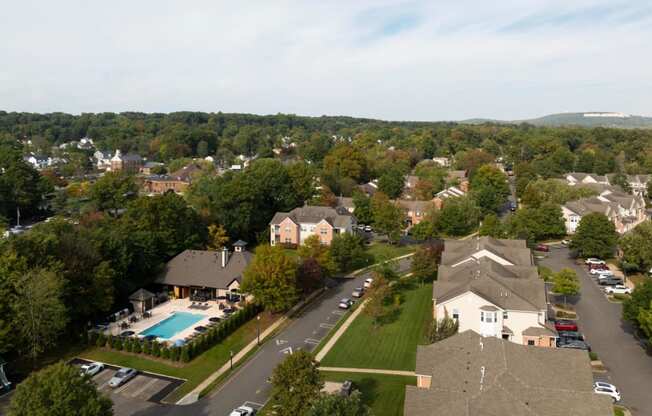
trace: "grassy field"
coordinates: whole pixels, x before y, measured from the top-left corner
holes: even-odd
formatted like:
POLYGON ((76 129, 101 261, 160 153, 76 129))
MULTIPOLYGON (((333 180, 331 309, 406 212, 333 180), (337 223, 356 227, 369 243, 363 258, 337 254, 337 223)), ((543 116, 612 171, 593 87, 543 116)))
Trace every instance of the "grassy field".
POLYGON ((375 328, 371 318, 363 313, 355 320, 321 362, 321 366, 338 367, 371 368, 414 371, 416 361, 416 345, 422 342, 426 328, 431 316, 432 300, 432 284, 427 284, 422 287, 413 286, 405 288, 400 292, 403 299, 398 315, 390 322, 375 328))
POLYGON ((412 377, 374 374, 327 372, 322 372, 323 379, 326 381, 340 381, 349 380, 353 381, 354 388, 360 391, 362 395, 363 402, 371 408, 374 416, 398 416, 403 415, 403 410, 406 385, 416 385, 416 378, 412 377))
POLYGON ((416 245, 403 245, 405 246, 392 245, 385 243, 374 243, 367 247, 367 253, 371 255, 372 257, 371 263, 375 263, 414 252, 418 246, 416 245))
MULTIPOLYGON (((255 318, 241 327, 223 341, 183 366, 175 366, 159 360, 150 359, 144 356, 128 354, 117 351, 95 348, 89 349, 81 353, 80 357, 116 365, 135 368, 139 370, 157 373, 188 380, 166 399, 171 402, 176 401, 192 390, 211 374, 216 371, 229 360, 231 350, 236 353, 256 338, 257 334, 257 324, 255 318)), ((266 313, 262 313, 260 323, 261 332, 275 321, 276 317, 266 313)))

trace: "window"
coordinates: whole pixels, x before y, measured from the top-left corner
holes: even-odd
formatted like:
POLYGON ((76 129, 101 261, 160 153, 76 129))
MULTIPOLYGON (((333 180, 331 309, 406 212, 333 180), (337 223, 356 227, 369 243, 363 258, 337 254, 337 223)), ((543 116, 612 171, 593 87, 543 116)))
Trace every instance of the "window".
POLYGON ((457 309, 453 309, 452 314, 452 318, 455 320, 459 320, 459 310, 457 309))
POLYGON ((321 228, 320 230, 320 234, 324 236, 327 235, 327 229, 325 228, 321 228))
POLYGON ((496 321, 496 313, 488 312, 485 316, 485 322, 488 323, 492 323, 496 321))
POLYGON ((481 322, 485 322, 485 315, 483 311, 481 311, 480 319, 481 317, 481 322))
POLYGON ((307 230, 306 226, 302 225, 301 227, 301 231, 304 232, 308 231, 307 230))
POLYGON ((511 335, 503 333, 502 335, 502 339, 507 340, 509 340, 510 336, 511 335))
POLYGON ((274 228, 275 233, 279 233, 280 231, 280 227, 279 225, 275 225, 274 228))
POLYGON ((532 346, 536 345, 535 344, 535 341, 530 339, 530 340, 527 341, 527 345, 532 346))
POLYGON ((503 320, 509 319, 508 318, 508 313, 507 311, 503 311, 503 320))
POLYGON ((310 232, 314 232, 315 230, 315 226, 311 226, 310 228, 310 232))
POLYGON ((288 226, 285 227, 285 232, 290 232, 291 230, 292 229, 288 226))

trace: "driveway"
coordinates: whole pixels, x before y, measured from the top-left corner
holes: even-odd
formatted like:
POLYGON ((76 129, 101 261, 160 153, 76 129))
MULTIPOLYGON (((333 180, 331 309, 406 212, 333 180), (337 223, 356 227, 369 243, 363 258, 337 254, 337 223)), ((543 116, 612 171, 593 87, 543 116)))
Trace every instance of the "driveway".
MULTIPOLYGON (((371 277, 369 272, 352 279, 341 279, 337 286, 328 290, 319 298, 313 302, 282 331, 264 344, 260 350, 224 384, 208 396, 193 404, 185 406, 161 405, 139 411, 131 414, 156 416, 171 415, 228 415, 232 409, 244 404, 260 409, 267 401, 270 394, 271 386, 267 381, 275 367, 290 353, 300 349, 311 351, 317 346, 322 338, 326 336, 344 314, 337 306, 339 300, 345 297, 350 298, 352 290, 361 286, 366 278, 371 277)), ((399 273, 409 271, 411 261, 409 257, 398 262, 399 273)))
POLYGON ((621 390, 623 399, 622 404, 630 408, 634 415, 647 416, 652 414, 652 396, 651 392, 652 374, 652 357, 648 356, 639 345, 633 334, 632 326, 621 319, 622 313, 622 305, 608 301, 599 287, 591 278, 585 268, 575 263, 568 255, 568 248, 552 248, 547 258, 538 263, 558 272, 561 268, 568 267, 576 270, 581 283, 581 293, 575 304, 579 319, 579 327, 586 337, 588 342, 607 368, 612 382, 621 390))

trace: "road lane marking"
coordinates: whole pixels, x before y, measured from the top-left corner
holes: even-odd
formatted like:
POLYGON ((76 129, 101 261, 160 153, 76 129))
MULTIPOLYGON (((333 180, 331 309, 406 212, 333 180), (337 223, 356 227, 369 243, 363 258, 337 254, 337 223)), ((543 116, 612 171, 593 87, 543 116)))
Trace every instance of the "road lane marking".
POLYGON ((281 350, 278 352, 285 354, 292 354, 293 352, 293 351, 292 347, 288 347, 286 348, 281 350))

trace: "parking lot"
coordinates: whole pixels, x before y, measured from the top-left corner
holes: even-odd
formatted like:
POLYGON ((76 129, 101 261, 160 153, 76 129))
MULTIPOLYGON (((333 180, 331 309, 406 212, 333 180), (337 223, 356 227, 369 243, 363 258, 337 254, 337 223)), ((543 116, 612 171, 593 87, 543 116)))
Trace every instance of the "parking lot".
MULTIPOLYGON (((149 408, 158 406, 161 400, 173 390, 183 383, 183 380, 147 373, 140 373, 133 378, 117 388, 113 388, 108 385, 109 381, 119 368, 106 364, 104 370, 93 376, 93 380, 97 386, 98 390, 110 397, 114 404, 114 415, 121 416, 131 415, 149 408)), ((71 364, 80 366, 88 362, 80 359, 74 359, 71 364)))
POLYGON ((539 264, 551 268, 555 273, 565 267, 576 271, 581 285, 580 296, 576 299, 568 299, 574 306, 579 318, 578 325, 591 347, 606 368, 607 373, 596 373, 595 378, 615 384, 622 393, 622 404, 628 407, 634 415, 652 415, 652 397, 649 386, 652 379, 652 357, 648 356, 635 337, 631 324, 622 320, 622 305, 608 300, 603 290, 588 273, 587 268, 571 259, 567 248, 553 247, 545 258, 538 261, 539 264))

